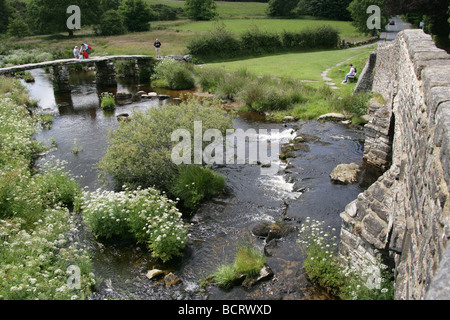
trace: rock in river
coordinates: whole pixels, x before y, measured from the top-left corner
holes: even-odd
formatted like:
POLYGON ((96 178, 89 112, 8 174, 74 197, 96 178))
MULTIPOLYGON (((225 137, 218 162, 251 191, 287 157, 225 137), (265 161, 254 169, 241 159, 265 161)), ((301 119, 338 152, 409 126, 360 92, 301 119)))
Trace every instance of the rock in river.
POLYGON ((331 180, 336 183, 346 184, 350 184, 356 182, 360 171, 360 166, 354 163, 350 163, 352 164, 342 164, 338 165, 335 169, 334 168, 330 175, 331 180))

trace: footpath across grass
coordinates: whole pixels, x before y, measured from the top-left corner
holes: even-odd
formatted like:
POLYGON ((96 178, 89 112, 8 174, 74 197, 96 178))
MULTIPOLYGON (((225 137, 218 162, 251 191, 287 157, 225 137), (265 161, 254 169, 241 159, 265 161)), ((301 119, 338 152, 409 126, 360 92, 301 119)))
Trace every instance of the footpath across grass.
MULTIPOLYGON (((334 50, 291 53, 258 57, 242 60, 214 63, 209 64, 204 66, 204 68, 222 68, 226 72, 231 72, 243 69, 258 75, 270 75, 283 78, 292 78, 300 80, 313 81, 312 84, 317 84, 321 85, 325 82, 321 76, 322 72, 328 68, 336 66, 337 64, 355 56, 355 63, 361 72, 369 53, 370 49, 366 47, 346 50, 334 50)), ((329 75, 333 80, 341 82, 345 74, 338 71, 340 69, 347 71, 347 67, 344 65, 335 70, 333 69, 329 75)))

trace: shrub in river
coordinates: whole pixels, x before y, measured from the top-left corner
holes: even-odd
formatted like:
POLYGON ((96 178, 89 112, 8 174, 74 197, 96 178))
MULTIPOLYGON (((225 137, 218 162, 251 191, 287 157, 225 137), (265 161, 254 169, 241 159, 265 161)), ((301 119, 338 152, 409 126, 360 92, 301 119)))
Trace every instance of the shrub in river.
POLYGON ((80 208, 85 221, 88 227, 97 237, 106 238, 116 237, 123 238, 132 238, 141 243, 145 243, 152 252, 153 256, 165 262, 176 256, 181 255, 187 239, 187 228, 181 218, 181 214, 177 209, 174 202, 153 188, 132 190, 126 189, 120 192, 107 191, 83 192, 80 208))
POLYGON ((225 265, 221 265, 212 276, 212 281, 219 286, 225 288, 229 288, 240 278, 245 276, 245 281, 249 281, 259 274, 265 263, 266 259, 259 251, 247 245, 242 245, 238 247, 233 263, 225 265))
POLYGON ((175 179, 170 191, 175 196, 181 199, 185 207, 192 209, 196 207, 203 200, 211 197, 223 192, 225 185, 225 181, 224 177, 216 173, 212 170, 198 165, 186 165, 184 166, 180 166, 179 172, 175 179))
POLYGON ((172 59, 164 59, 157 64, 154 70, 154 73, 151 78, 154 86, 166 88, 176 90, 191 89, 195 86, 194 67, 192 63, 179 62, 172 59))
POLYGON ((104 110, 112 110, 116 107, 115 98, 113 94, 108 92, 103 92, 101 95, 101 108, 104 110))
POLYGON ((190 134, 192 140, 194 136, 194 121, 202 121, 202 134, 209 129, 219 129, 224 137, 227 129, 232 129, 232 116, 226 115, 219 101, 201 101, 190 96, 187 101, 177 104, 152 107, 144 112, 134 111, 131 116, 132 121, 120 123, 118 128, 110 133, 108 138, 109 144, 104 157, 99 162, 100 177, 108 179, 111 175, 119 185, 142 186, 143 188, 155 186, 164 190, 168 191, 178 171, 177 165, 172 162, 172 148, 180 142, 171 140, 173 132, 178 129, 186 129, 190 134))

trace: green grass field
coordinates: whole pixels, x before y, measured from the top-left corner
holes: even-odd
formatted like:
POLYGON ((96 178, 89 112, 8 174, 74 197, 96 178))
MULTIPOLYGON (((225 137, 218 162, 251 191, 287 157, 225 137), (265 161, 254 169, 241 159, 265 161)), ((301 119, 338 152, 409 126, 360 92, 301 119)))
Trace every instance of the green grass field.
POLYGON ((353 42, 368 38, 366 36, 358 32, 354 26, 349 22, 345 21, 341 21, 298 19, 221 19, 214 21, 204 21, 192 22, 175 27, 179 30, 195 32, 207 32, 215 28, 219 24, 224 24, 227 30, 235 34, 240 34, 252 28, 256 27, 261 30, 273 33, 287 31, 292 32, 301 30, 307 28, 314 28, 323 25, 330 25, 334 27, 339 31, 341 38, 347 41, 353 42))
POLYGON ((333 68, 328 75, 337 83, 340 83, 348 70, 348 63, 354 63, 360 72, 364 66, 368 56, 370 49, 366 47, 360 48, 341 50, 315 51, 311 52, 291 53, 259 57, 249 59, 208 64, 204 67, 211 68, 222 68, 227 72, 236 71, 242 69, 246 69, 250 72, 260 75, 275 75, 279 77, 293 78, 301 80, 309 80, 321 85, 325 82, 321 76, 322 72, 328 68, 336 66, 339 63, 353 57, 354 58, 345 65, 333 68))
MULTIPOLYGON (((253 2, 236 2, 216 1, 219 18, 225 19, 232 18, 242 18, 244 19, 258 17, 264 18, 266 15, 265 11, 268 5, 267 3, 253 2)), ((145 1, 151 5, 154 4, 164 4, 172 7, 179 8, 183 8, 185 1, 179 0, 147 0, 145 1)))

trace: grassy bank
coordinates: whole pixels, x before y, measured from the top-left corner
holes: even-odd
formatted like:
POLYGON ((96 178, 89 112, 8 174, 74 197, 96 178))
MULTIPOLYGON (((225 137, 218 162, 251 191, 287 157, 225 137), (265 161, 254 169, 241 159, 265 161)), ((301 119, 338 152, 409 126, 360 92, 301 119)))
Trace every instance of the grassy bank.
MULTIPOLYGON (((271 75, 283 78, 292 78, 300 80, 315 81, 321 86, 324 82, 321 76, 322 72, 327 69, 336 66, 337 64, 353 57, 358 70, 362 71, 370 49, 368 48, 359 48, 350 50, 334 50, 291 53, 266 56, 248 59, 208 64, 203 68, 221 68, 226 72, 233 72, 245 68, 250 72, 260 75, 271 75)), ((340 83, 343 79, 342 75, 338 70, 340 69, 348 71, 346 65, 338 68, 328 75, 340 83)))
POLYGON ((31 116, 26 106, 33 106, 32 102, 26 100, 23 87, 18 80, 0 77, 0 151, 0 300, 14 300, 39 299, 43 300, 72 299, 82 299, 95 283, 91 268, 90 259, 85 250, 79 248, 75 240, 78 229, 76 218, 69 211, 81 190, 74 178, 65 172, 63 163, 52 161, 42 166, 38 172, 33 169, 33 159, 35 154, 42 151, 46 148, 33 140, 33 134, 40 128, 41 118, 37 116, 31 116), (72 278, 70 270, 80 270, 80 277, 72 278))

